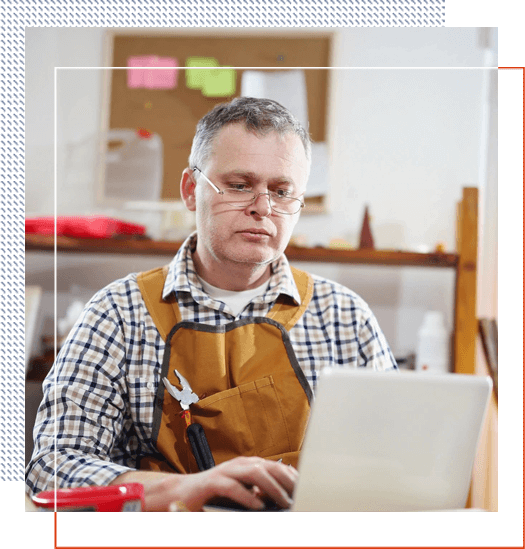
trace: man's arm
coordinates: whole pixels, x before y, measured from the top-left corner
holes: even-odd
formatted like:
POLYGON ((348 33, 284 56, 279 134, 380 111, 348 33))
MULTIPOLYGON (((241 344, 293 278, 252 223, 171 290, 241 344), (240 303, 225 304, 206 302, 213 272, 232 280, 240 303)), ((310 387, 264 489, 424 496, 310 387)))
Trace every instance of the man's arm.
POLYGON ((203 472, 185 475, 169 473, 138 471, 126 472, 115 479, 111 484, 118 484, 136 482, 143 484, 145 489, 145 503, 146 511, 168 511, 171 503, 181 502, 191 511, 200 511, 205 503, 215 497, 227 498, 250 509, 259 510, 264 508, 263 498, 268 497, 284 508, 288 508, 292 502, 291 497, 298 474, 294 468, 277 462, 256 457, 238 457, 203 472))
POLYGON ((44 397, 39 409, 35 423, 35 445, 33 455, 27 469, 26 480, 28 490, 33 494, 53 487, 55 477, 59 488, 87 485, 106 485, 119 475, 134 468, 135 460, 127 459, 127 455, 123 449, 118 463, 112 459, 112 451, 119 437, 124 437, 127 387, 126 380, 126 335, 130 340, 134 334, 126 334, 114 303, 103 290, 89 302, 58 356, 52 370, 44 382, 44 397))

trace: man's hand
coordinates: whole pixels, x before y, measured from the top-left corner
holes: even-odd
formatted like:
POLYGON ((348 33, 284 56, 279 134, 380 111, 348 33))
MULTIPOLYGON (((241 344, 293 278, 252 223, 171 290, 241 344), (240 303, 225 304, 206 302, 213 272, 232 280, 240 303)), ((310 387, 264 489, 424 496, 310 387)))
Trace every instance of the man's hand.
POLYGON ((227 498, 249 509, 258 510, 264 508, 263 498, 270 498, 283 508, 289 508, 292 502, 291 497, 298 475, 295 468, 277 462, 256 457, 238 457, 205 471, 187 475, 141 471, 128 472, 118 477, 110 484, 120 484, 130 482, 139 482, 145 486, 145 501, 146 511, 168 511, 171 503, 181 502, 191 511, 200 511, 205 503, 216 497, 227 498))

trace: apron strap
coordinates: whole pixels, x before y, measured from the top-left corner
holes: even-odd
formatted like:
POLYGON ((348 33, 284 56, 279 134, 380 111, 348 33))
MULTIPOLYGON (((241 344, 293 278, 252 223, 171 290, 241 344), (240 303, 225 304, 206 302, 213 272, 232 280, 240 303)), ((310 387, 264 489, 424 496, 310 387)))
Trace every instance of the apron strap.
MULTIPOLYGON (((181 321, 181 314, 176 300, 166 301, 161 297, 168 272, 168 265, 145 272, 139 273, 137 277, 137 282, 147 308, 164 342, 173 327, 181 321)), ((302 316, 310 302, 313 295, 313 279, 310 274, 295 268, 291 267, 295 282, 299 292, 301 302, 297 306, 289 296, 280 296, 266 317, 281 323, 288 332, 302 316)))
POLYGON ((166 341, 168 335, 172 328, 181 321, 181 316, 179 308, 175 300, 171 302, 167 301, 162 298, 162 294, 165 282, 168 272, 168 265, 138 274, 137 282, 147 308, 163 340, 166 341))
POLYGON ((300 296, 300 302, 299 306, 294 303, 289 296, 280 295, 276 303, 266 317, 278 321, 289 332, 304 313, 312 298, 314 286, 312 276, 308 273, 291 266, 292 273, 300 296))

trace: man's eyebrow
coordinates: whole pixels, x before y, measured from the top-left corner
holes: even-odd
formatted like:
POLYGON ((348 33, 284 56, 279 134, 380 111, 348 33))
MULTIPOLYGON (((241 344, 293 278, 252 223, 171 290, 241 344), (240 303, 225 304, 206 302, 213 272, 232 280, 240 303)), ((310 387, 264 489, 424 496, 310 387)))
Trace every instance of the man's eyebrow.
MULTIPOLYGON (((263 179, 254 172, 242 170, 232 170, 219 175, 222 179, 226 179, 233 176, 241 178, 247 181, 253 182, 257 182, 263 179)), ((284 184, 295 185, 293 179, 283 176, 281 177, 271 178, 270 181, 271 184, 284 184)))

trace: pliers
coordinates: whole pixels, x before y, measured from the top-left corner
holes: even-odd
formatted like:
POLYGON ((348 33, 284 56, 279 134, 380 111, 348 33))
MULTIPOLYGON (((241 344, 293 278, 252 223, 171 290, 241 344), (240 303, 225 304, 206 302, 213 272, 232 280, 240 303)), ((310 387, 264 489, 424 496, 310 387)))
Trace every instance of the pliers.
POLYGON ((188 426, 191 422, 191 416, 189 410, 190 405, 199 401, 199 397, 194 393, 186 379, 174 368, 174 372, 178 379, 183 389, 179 390, 170 383, 166 376, 163 378, 163 382, 169 394, 175 398, 179 403, 184 412, 183 414, 188 426))
POLYGON ((203 428, 199 423, 192 423, 190 409, 190 405, 199 401, 199 397, 194 393, 186 379, 174 368, 174 372, 182 386, 182 390, 179 390, 171 384, 165 376, 163 380, 164 385, 169 394, 178 401, 183 411, 182 414, 185 420, 188 439, 199 470, 206 470, 216 465, 203 428))

